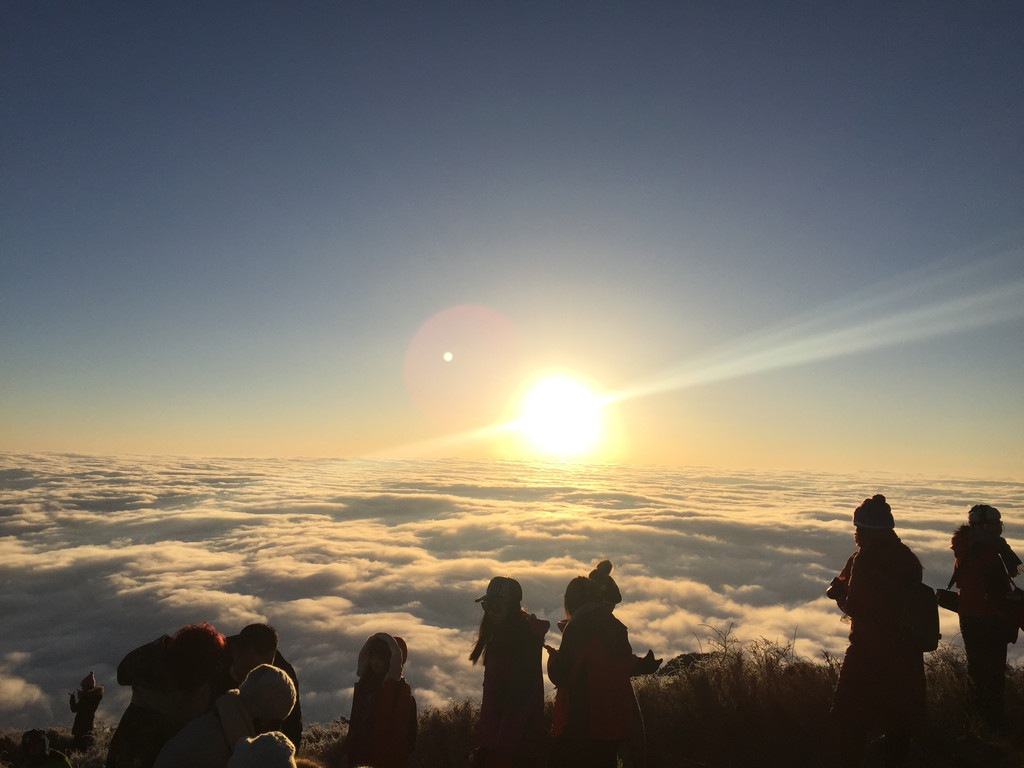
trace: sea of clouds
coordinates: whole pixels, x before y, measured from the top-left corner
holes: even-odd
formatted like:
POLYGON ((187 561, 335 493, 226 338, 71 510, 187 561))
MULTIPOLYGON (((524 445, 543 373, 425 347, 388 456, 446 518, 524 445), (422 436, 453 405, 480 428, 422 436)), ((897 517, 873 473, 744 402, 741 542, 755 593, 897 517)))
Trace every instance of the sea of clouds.
MULTIPOLYGON (((349 713, 358 650, 369 635, 380 630, 405 637, 410 649, 406 675, 422 708, 479 696, 483 671, 466 660, 481 616, 477 599, 493 575, 510 575, 522 582, 527 609, 554 622, 561 617, 565 583, 608 556, 624 598, 616 613, 629 628, 634 651, 669 658, 681 652, 707 650, 716 633, 730 630, 737 640, 767 639, 793 643, 799 657, 842 653, 848 628, 823 591, 853 550, 851 514, 866 496, 882 491, 892 503, 899 533, 924 562, 926 583, 944 587, 953 568, 948 538, 973 503, 988 502, 1003 510, 1007 537, 1023 555, 1024 482, 611 466, 520 462, 197 459, 0 454, 0 727, 23 728, 72 722, 66 696, 91 669, 106 688, 98 719, 115 725, 131 695, 115 681, 116 666, 127 651, 191 622, 208 621, 228 635, 253 622, 267 621, 279 629, 282 653, 297 668, 305 722, 326 722, 349 713)), ((954 615, 943 612, 943 637, 959 643, 954 615)), ((555 628, 547 642, 559 643, 555 628)))

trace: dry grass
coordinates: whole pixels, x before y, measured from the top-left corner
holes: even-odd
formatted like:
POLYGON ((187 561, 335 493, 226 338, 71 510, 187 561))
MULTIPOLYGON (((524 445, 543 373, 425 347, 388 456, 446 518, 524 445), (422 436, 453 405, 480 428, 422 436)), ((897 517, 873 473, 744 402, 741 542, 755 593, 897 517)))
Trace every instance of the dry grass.
MULTIPOLYGON (((759 640, 740 647, 727 632, 712 631, 709 653, 676 658, 661 674, 633 680, 644 717, 647 748, 647 768, 737 768, 749 766, 789 768, 828 768, 839 764, 836 726, 828 714, 841 660, 827 654, 814 661, 795 657, 792 645, 759 640)), ((915 738, 909 768, 1024 768, 1024 732, 1008 738, 991 734, 971 718, 965 706, 967 685, 963 649, 943 643, 937 651, 927 655, 929 723, 915 738)), ((420 714, 418 742, 410 768, 466 768, 478 705, 468 700, 425 710, 420 714)), ((348 727, 344 717, 330 723, 309 725, 304 734, 301 754, 330 764, 348 727)), ((1024 724, 1024 668, 1011 667, 1007 679, 1007 722, 1024 724)), ((68 752, 74 768, 102 768, 110 729, 100 729, 96 745, 86 753, 68 752)), ((20 733, 0 732, 0 766, 17 765, 20 733)), ((54 748, 67 752, 71 740, 69 728, 54 728, 46 731, 54 748)), ((876 755, 868 754, 866 766, 880 765, 876 755)))

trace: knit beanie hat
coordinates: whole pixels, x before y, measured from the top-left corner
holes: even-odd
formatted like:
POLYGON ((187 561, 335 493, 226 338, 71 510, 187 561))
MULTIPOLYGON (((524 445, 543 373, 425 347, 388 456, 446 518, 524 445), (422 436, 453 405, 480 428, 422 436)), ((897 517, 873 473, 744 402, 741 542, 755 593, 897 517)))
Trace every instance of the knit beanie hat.
POLYGON ((969 524, 973 526, 987 523, 1001 521, 1001 516, 999 510, 989 505, 983 504, 972 506, 968 516, 969 524))
POLYGON ((285 672, 271 665, 263 664, 253 669, 239 688, 239 695, 246 710, 253 719, 283 720, 289 715, 296 701, 296 691, 293 683, 285 672))
POLYGON ((621 594, 614 579, 612 578, 611 573, 613 569, 613 565, 610 560, 604 559, 596 564, 595 568, 590 572, 589 578, 599 585, 602 595, 605 602, 612 606, 618 604, 622 599, 621 594))
POLYGON ((884 495, 876 494, 871 498, 864 501, 854 512, 854 526, 871 529, 891 529, 895 527, 890 505, 886 501, 884 495))
POLYGON ((227 763, 227 768, 295 768, 295 748, 291 741, 281 732, 273 731, 258 735, 254 738, 241 738, 235 744, 232 755, 227 763))
POLYGON ((96 679, 93 671, 89 671, 91 672, 82 680, 80 685, 82 690, 85 691, 90 690, 95 687, 96 683, 96 679))

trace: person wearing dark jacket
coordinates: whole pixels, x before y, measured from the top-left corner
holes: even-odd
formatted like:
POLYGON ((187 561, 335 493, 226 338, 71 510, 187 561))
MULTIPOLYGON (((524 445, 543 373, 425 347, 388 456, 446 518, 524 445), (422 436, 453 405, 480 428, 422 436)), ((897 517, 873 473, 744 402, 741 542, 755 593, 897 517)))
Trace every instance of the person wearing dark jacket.
POLYGON ((403 674, 408 657, 408 648, 403 638, 384 633, 376 633, 367 639, 360 651, 357 663, 357 681, 354 686, 352 707, 349 720, 349 729, 342 743, 340 763, 341 768, 405 768, 415 746, 418 725, 416 703, 410 687, 403 674))
POLYGON ((104 694, 104 686, 96 684, 95 672, 91 671, 81 682, 79 693, 70 693, 70 709, 76 715, 72 726, 73 748, 79 751, 85 751, 94 743, 93 731, 95 714, 104 694))
POLYGON ((629 739, 636 706, 630 679, 634 658, 626 627, 615 617, 596 583, 587 577, 580 576, 569 582, 565 593, 564 604, 567 620, 559 625, 564 634, 558 650, 549 647, 547 669, 549 678, 556 688, 553 722, 554 740, 549 764, 550 768, 615 768, 620 745, 629 739))
POLYGON ((22 739, 23 765, 27 768, 71 768, 71 764, 65 754, 50 748, 48 738, 44 730, 32 729, 23 734, 22 739))
POLYGON ((955 556, 955 580, 959 591, 958 607, 960 628, 966 652, 971 699, 975 712, 989 725, 997 729, 1003 727, 1005 675, 1008 643, 1016 642, 1020 624, 1010 616, 1013 604, 1007 597, 1012 594, 1011 578, 1020 572, 1022 562, 1002 536, 1003 527, 999 511, 990 505, 975 505, 969 512, 967 524, 961 526, 952 536, 951 547, 955 556))
POLYGON ((833 714, 839 721, 844 768, 860 766, 868 734, 884 732, 885 766, 901 766, 905 762, 913 731, 925 718, 925 682, 923 653, 901 636, 899 624, 906 596, 922 579, 922 566, 916 555, 896 536, 891 509, 884 496, 878 494, 859 505, 854 513, 855 539, 858 549, 848 560, 838 577, 833 580, 826 594, 836 601, 851 623, 849 642, 836 687, 833 714))
POLYGON ((166 742, 190 721, 206 712, 210 708, 212 684, 223 655, 224 638, 210 623, 185 626, 171 637, 165 635, 132 651, 123 658, 117 669, 117 683, 132 687, 132 699, 122 716, 110 743, 106 760, 106 768, 150 768, 166 742))
POLYGON ((295 705, 280 729, 291 741, 297 751, 301 745, 302 716, 299 686, 295 669, 281 654, 279 648, 279 635, 273 627, 264 623, 248 624, 238 634, 225 638, 225 658, 214 691, 214 698, 239 685, 245 680, 250 671, 261 664, 269 664, 283 670, 292 681, 296 692, 295 705))
POLYGON ((546 752, 547 734, 544 722, 544 689, 542 669, 542 648, 550 623, 526 612, 521 606, 522 588, 515 579, 499 576, 490 580, 485 595, 475 600, 484 608, 478 638, 469 658, 475 664, 482 657, 484 668, 483 691, 476 733, 476 747, 470 756, 473 768, 527 768, 538 765, 546 752))
POLYGON ((213 708, 190 722, 163 746, 154 764, 154 768, 225 768, 238 745, 265 733, 276 732, 294 705, 295 697, 294 685, 283 670, 268 664, 262 664, 253 669, 237 689, 230 690, 218 697, 213 708))

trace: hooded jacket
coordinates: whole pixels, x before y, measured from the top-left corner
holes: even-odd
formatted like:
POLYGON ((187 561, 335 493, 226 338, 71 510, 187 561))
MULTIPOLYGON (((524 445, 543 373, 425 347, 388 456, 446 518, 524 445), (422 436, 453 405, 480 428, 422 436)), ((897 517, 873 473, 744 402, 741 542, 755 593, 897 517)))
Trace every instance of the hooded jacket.
POLYGON ((385 633, 378 633, 367 639, 360 651, 357 664, 358 679, 354 687, 349 729, 342 746, 342 766, 371 766, 375 768, 405 768, 415 744, 417 729, 416 702, 403 675, 407 652, 404 641, 385 633), (370 648, 376 642, 383 642, 390 652, 388 668, 383 679, 375 678, 370 667, 370 648))
POLYGON ((74 693, 70 694, 70 709, 76 715, 72 727, 72 736, 79 737, 92 733, 94 726, 94 717, 103 696, 105 688, 101 685, 95 686, 77 692, 77 701, 74 693))

